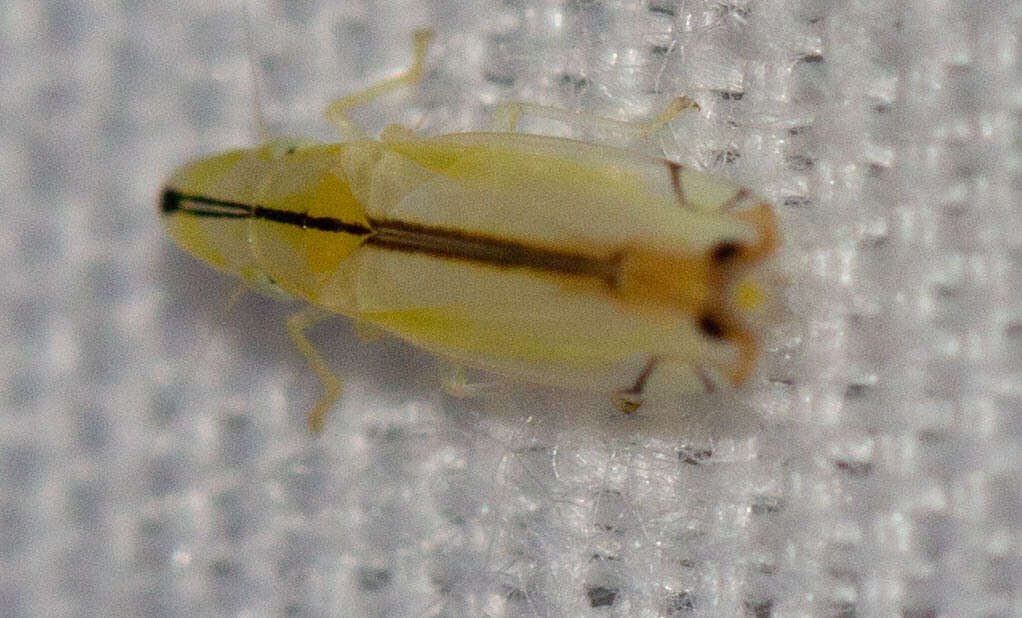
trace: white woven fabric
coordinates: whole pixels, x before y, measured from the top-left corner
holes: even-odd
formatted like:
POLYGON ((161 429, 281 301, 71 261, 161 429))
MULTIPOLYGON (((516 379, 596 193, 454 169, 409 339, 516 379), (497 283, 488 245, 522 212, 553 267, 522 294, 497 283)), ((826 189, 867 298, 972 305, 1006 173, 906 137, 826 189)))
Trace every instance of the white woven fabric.
POLYGON ((1017 2, 952 0, 843 2, 628 0, 611 1, 262 2, 214 4, 197 0, 155 3, 8 0, 0 10, 0 135, 4 146, 0 198, 0 615, 252 615, 1005 616, 1022 614, 1022 423, 1019 408, 1022 349, 1022 240, 1019 191, 1020 25, 1017 2), (247 18, 270 131, 332 138, 319 113, 329 100, 404 67, 414 26, 437 29, 424 85, 355 114, 373 130, 395 121, 432 133, 478 129, 501 100, 524 100, 621 118, 649 116, 679 93, 696 98, 703 110, 674 123, 658 145, 667 156, 738 180, 773 199, 783 220, 787 315, 774 331, 753 384, 730 401, 706 400, 669 413, 620 418, 602 400, 512 385, 487 398, 455 400, 439 392, 434 360, 396 341, 363 341, 340 319, 310 333, 347 382, 323 437, 310 437, 302 420, 320 388, 283 331, 290 307, 249 294, 227 310, 234 285, 164 241, 153 205, 163 176, 188 157, 255 142, 247 18))

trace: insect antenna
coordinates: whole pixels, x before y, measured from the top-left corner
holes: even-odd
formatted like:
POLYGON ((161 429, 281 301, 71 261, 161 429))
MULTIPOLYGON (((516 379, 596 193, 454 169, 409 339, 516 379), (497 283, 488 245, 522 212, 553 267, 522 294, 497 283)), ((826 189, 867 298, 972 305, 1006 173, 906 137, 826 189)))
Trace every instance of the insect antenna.
POLYGON ((255 129, 258 133, 260 143, 264 144, 270 141, 272 137, 268 131, 262 101, 262 86, 256 62, 253 26, 249 9, 249 2, 246 0, 242 5, 245 35, 246 50, 251 77, 251 90, 255 129))

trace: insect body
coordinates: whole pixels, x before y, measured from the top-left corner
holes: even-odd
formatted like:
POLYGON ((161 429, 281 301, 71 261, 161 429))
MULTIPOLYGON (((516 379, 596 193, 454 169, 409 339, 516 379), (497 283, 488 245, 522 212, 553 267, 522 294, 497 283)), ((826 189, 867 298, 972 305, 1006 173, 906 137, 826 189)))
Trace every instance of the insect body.
MULTIPOLYGON (((425 138, 397 129, 385 131, 380 140, 360 139, 336 144, 272 142, 254 149, 232 151, 184 165, 167 180, 160 202, 161 219, 175 242, 198 257, 260 289, 278 289, 313 305, 291 321, 291 333, 328 388, 309 420, 318 428, 340 385, 303 334, 303 329, 324 315, 338 313, 375 326, 457 363, 540 383, 607 392, 624 412, 635 410, 647 394, 709 390, 742 383, 753 369, 758 344, 750 317, 769 295, 756 270, 779 243, 771 206, 744 188, 680 165, 630 151, 560 138, 512 133, 464 133, 425 138)), ((348 121, 335 103, 333 115, 343 129, 348 121)))

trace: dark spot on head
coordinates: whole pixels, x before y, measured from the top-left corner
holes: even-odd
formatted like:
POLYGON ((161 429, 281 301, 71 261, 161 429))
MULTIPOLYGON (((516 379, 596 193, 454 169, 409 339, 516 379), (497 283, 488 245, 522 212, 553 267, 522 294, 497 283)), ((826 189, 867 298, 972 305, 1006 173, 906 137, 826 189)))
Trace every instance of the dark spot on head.
POLYGON ((737 242, 725 241, 715 246, 710 253, 711 260, 716 264, 720 264, 729 261, 738 255, 741 251, 741 247, 737 242))
POLYGON ((180 206, 181 196, 178 192, 170 188, 165 188, 162 193, 159 202, 159 210, 162 215, 167 215, 178 210, 180 206))
POLYGON ((290 155, 295 153, 297 150, 297 146, 293 145, 286 150, 286 154, 290 155))
POLYGON ((711 314, 703 314, 698 321, 698 325, 701 332, 705 335, 713 339, 720 339, 724 338, 725 332, 724 326, 716 317, 711 314))

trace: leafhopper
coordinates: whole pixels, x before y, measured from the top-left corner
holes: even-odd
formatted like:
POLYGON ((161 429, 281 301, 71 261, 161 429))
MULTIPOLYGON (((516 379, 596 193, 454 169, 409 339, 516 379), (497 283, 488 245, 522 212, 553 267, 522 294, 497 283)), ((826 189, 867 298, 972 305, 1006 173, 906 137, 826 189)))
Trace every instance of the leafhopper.
MULTIPOLYGON (((338 313, 394 335, 454 363, 543 384, 604 393, 624 413, 634 412, 647 398, 735 387, 750 378, 760 346, 755 317, 774 295, 760 268, 780 244, 772 206, 747 188, 679 164, 623 148, 514 131, 518 116, 525 112, 565 119, 571 113, 518 103, 503 105, 496 115, 505 130, 425 137, 400 127, 389 127, 377 140, 366 137, 347 116, 347 110, 420 78, 430 32, 417 32, 413 66, 396 77, 332 103, 326 115, 346 138, 340 143, 278 140, 197 160, 177 169, 162 188, 158 209, 169 236, 186 251, 256 288, 304 300, 308 305, 288 321, 289 332, 324 384, 325 392, 309 415, 310 426, 318 432, 342 385, 304 333, 308 326, 338 313)), ((655 121, 633 125, 637 133, 651 132, 692 103, 682 96, 655 121)))

